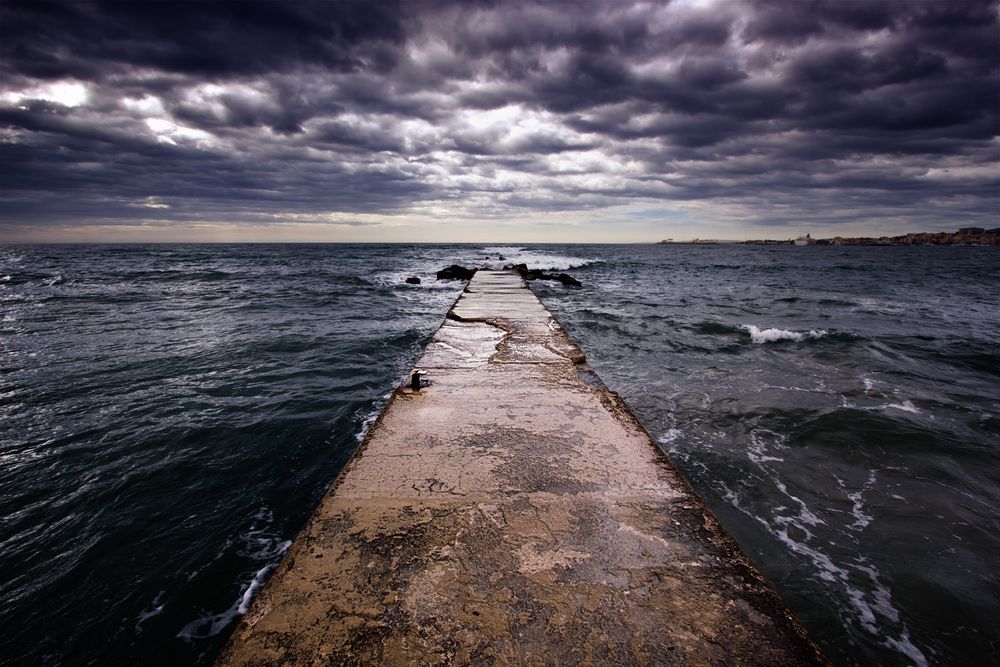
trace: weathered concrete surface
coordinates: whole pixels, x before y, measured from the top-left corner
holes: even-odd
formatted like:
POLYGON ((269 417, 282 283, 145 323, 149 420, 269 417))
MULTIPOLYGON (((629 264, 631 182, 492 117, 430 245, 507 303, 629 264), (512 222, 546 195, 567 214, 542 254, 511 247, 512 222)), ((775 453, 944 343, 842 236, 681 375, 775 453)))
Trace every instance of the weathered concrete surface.
POLYGON ((784 605, 713 518, 616 395, 603 387, 561 327, 515 273, 481 271, 473 278, 418 362, 433 384, 418 391, 400 388, 228 642, 217 662, 222 665, 404 664, 578 664, 805 665, 826 663, 784 605))

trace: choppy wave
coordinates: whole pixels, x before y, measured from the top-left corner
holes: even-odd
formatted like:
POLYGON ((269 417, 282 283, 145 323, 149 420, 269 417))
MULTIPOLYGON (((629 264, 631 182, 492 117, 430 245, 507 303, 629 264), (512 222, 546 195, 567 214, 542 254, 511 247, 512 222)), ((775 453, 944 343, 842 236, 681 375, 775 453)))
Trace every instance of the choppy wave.
POLYGON ((897 403, 891 403, 884 406, 880 406, 880 409, 892 409, 913 414, 920 414, 920 410, 909 400, 905 400, 897 403))
POLYGON ((996 277, 997 251, 943 253, 919 249, 877 254, 858 248, 805 255, 774 249, 665 247, 608 254, 607 262, 587 268, 587 293, 546 292, 545 300, 583 349, 608 386, 622 394, 722 521, 787 597, 835 664, 995 664, 1000 657, 982 610, 1000 614, 997 599, 981 592, 985 564, 1000 547, 993 525, 998 518, 995 387, 1000 368, 995 355, 1000 309, 996 277), (962 626, 934 621, 934 613, 964 618, 962 626), (848 264, 851 269, 830 280, 831 271, 848 264))
MULTIPOLYGON (((812 568, 808 575, 825 585, 837 587, 841 592, 838 603, 840 615, 844 623, 855 626, 872 636, 876 642, 901 653, 921 667, 929 664, 924 652, 912 642, 907 624, 901 621, 899 610, 894 603, 891 589, 884 581, 884 575, 862 555, 849 560, 839 559, 823 542, 816 533, 819 526, 827 527, 828 522, 819 515, 820 509, 811 507, 804 499, 791 491, 784 480, 784 471, 776 465, 785 462, 783 458, 768 455, 769 447, 782 447, 786 437, 773 432, 766 432, 769 446, 753 431, 747 456, 786 501, 773 508, 755 508, 745 492, 732 488, 725 482, 716 482, 723 490, 722 495, 734 508, 758 523, 792 552, 811 561, 812 568)), ((875 471, 869 471, 868 479, 860 489, 852 492, 841 479, 836 480, 841 492, 851 503, 850 513, 855 521, 845 529, 862 532, 874 519, 865 511, 863 495, 875 483, 875 471)))
POLYGON ((13 664, 52 662, 139 664, 170 650, 174 664, 207 664, 369 427, 463 286, 433 279, 449 263, 497 268, 514 263, 579 275, 587 290, 534 285, 610 387, 621 393, 720 519, 758 563, 837 664, 996 664, 999 658, 988 622, 1000 609, 983 580, 1000 544, 997 534, 996 391, 1000 322, 995 249, 834 249, 803 254, 794 248, 648 246, 467 245, 0 247, 3 375, 0 384, 0 497, 9 530, 0 539, 0 655, 13 664), (853 266, 830 281, 832 266, 853 266), (36 558, 39 553, 59 554, 59 562, 36 558))
POLYGON ((809 339, 814 339, 823 338, 829 334, 826 330, 819 329, 802 332, 773 328, 762 329, 754 325, 744 324, 740 324, 739 328, 749 334, 752 342, 760 344, 777 342, 782 341, 796 341, 800 342, 809 339))
POLYGON ((164 646, 177 664, 208 664, 225 633, 242 613, 349 456, 389 390, 396 385, 463 286, 433 282, 433 272, 478 249, 473 247, 334 246, 213 246, 25 247, 16 254, 0 246, 0 280, 3 372, 0 395, 0 514, 17 517, 11 533, 0 529, 0 625, 0 663, 37 664, 45 655, 80 663, 146 664, 164 646), (431 279, 415 289, 401 281, 416 271, 431 279), (61 567, 37 558, 38 553, 60 554, 61 567), (97 544, 103 550, 100 562, 91 562, 97 544), (88 563, 85 587, 77 568, 88 563), (258 513, 264 504, 275 516, 258 513))
POLYGON ((741 336, 748 335, 751 342, 755 344, 775 343, 784 341, 797 342, 822 340, 844 342, 854 342, 860 340, 860 336, 849 332, 824 329, 793 330, 770 327, 764 328, 751 324, 732 324, 711 320, 705 320, 690 325, 691 330, 699 334, 713 336, 720 336, 737 334, 741 336))

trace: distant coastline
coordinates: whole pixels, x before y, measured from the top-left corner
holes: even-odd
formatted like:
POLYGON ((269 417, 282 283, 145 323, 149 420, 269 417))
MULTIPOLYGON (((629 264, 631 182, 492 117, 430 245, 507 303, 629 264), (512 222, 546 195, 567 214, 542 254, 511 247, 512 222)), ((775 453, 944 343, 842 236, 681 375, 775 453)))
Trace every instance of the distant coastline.
POLYGON ((894 236, 870 237, 852 237, 812 238, 809 234, 793 239, 782 240, 766 239, 740 241, 705 239, 694 239, 690 241, 676 241, 668 239, 657 242, 658 245, 690 244, 703 245, 739 244, 744 245, 822 245, 845 246, 923 246, 927 245, 944 246, 1000 246, 1000 228, 987 229, 978 227, 965 227, 953 232, 923 232, 894 236))

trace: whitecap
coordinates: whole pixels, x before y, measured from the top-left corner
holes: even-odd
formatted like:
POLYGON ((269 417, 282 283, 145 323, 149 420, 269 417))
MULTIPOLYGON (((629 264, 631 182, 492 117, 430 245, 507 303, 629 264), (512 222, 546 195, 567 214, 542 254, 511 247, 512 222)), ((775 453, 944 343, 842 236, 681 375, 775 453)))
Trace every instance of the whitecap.
POLYGON ((917 667, 926 667, 930 664, 923 652, 911 641, 908 629, 904 626, 900 633, 899 638, 886 637, 883 644, 887 647, 895 650, 903 654, 912 660, 917 667))
POLYGON ((909 400, 906 400, 901 403, 893 403, 883 406, 882 409, 894 409, 914 414, 920 414, 920 410, 909 400))
POLYGON ((807 332, 800 332, 775 328, 761 329, 754 325, 740 324, 738 327, 749 334, 753 343, 761 344, 787 340, 799 342, 803 340, 821 338, 829 333, 825 330, 811 330, 807 332))
POLYGON ((852 309, 856 312, 866 312, 876 314, 887 314, 891 315, 907 313, 908 311, 905 305, 896 302, 886 301, 868 297, 859 298, 858 305, 852 309))

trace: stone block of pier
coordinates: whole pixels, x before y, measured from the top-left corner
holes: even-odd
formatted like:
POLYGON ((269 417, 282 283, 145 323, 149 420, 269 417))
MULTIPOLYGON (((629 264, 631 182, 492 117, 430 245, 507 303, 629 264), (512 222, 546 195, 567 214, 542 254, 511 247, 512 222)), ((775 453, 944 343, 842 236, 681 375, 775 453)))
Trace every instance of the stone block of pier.
POLYGON ((427 372, 423 386, 415 390, 409 382, 395 391, 387 406, 233 634, 217 660, 220 665, 384 664, 389 665, 609 665, 811 665, 827 663, 782 601, 718 523, 619 397, 602 384, 566 332, 515 272, 478 271, 420 357, 417 367, 427 372))

